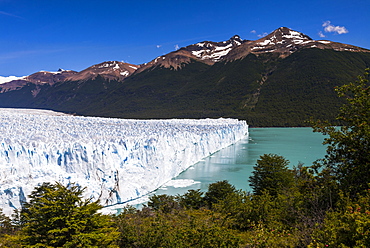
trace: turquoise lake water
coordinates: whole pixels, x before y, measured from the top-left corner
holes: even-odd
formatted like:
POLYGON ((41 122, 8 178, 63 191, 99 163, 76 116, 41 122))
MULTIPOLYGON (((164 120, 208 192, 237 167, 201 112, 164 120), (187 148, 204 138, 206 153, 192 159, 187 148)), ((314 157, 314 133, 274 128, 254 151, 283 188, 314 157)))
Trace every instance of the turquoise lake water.
MULTIPOLYGON (((314 133, 311 128, 249 128, 249 137, 241 140, 235 144, 219 151, 204 159, 191 167, 172 180, 167 184, 148 195, 134 201, 129 204, 138 208, 142 208, 142 203, 147 203, 149 195, 158 194, 166 194, 171 195, 184 194, 190 189, 200 189, 206 192, 209 184, 223 180, 227 180, 238 189, 247 191, 251 191, 248 180, 253 170, 253 167, 261 155, 270 153, 281 155, 291 162, 288 166, 292 167, 302 163, 307 166, 312 164, 316 160, 324 157, 326 153, 326 148, 322 143, 325 137, 320 133, 314 133)), ((120 211, 119 204, 114 208, 120 211)))
POLYGON ((173 186, 165 186, 155 191, 154 194, 168 194, 173 195, 185 193, 188 189, 196 189, 207 190, 209 184, 222 180, 227 180, 238 189, 251 191, 249 186, 248 179, 252 172, 257 159, 264 154, 271 153, 281 155, 290 161, 289 165, 291 168, 300 162, 307 166, 312 164, 316 160, 324 157, 326 152, 326 148, 322 143, 325 137, 320 133, 314 133, 311 128, 249 128, 249 137, 242 140, 233 145, 221 150, 192 166, 177 177, 169 184, 173 186))

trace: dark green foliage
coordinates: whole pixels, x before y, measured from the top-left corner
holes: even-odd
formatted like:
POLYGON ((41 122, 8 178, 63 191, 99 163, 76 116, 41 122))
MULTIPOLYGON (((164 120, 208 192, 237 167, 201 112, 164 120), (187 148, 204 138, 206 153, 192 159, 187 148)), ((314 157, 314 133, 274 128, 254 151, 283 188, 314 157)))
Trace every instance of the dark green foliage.
POLYGON ((219 181, 215 183, 209 185, 208 190, 205 194, 204 199, 204 200, 210 208, 211 207, 215 204, 222 200, 226 199, 229 196, 236 193, 236 191, 235 187, 230 184, 227 180, 223 180, 225 181, 219 181))
POLYGON ((14 227, 10 218, 3 214, 2 210, 0 208, 0 238, 6 234, 12 234, 14 231, 14 227))
MULTIPOLYGON (((135 210, 131 208, 124 209, 122 213, 116 217, 116 222, 121 234, 119 241, 120 247, 239 247, 241 244, 241 239, 238 231, 230 228, 229 223, 225 214, 202 207, 205 201, 202 193, 198 190, 189 190, 186 194, 173 197, 164 195, 152 196, 148 204, 149 209, 145 207, 141 210, 135 210)), ((231 194, 237 194, 235 188, 226 181, 221 181, 210 185, 206 195, 215 202, 219 202, 223 200, 231 194), (216 192, 218 188, 221 192, 216 192)))
POLYGON ((226 181, 217 182, 209 185, 209 189, 204 195, 203 199, 195 202, 208 201, 212 198, 212 204, 204 206, 198 209, 192 208, 194 201, 190 201, 188 206, 184 200, 190 196, 199 199, 199 191, 190 191, 174 198, 161 195, 151 200, 151 207, 140 210, 127 209, 115 219, 121 233, 119 240, 120 247, 305 247, 312 241, 311 236, 312 232, 323 219, 314 218, 310 213, 310 206, 305 205, 305 191, 298 190, 298 178, 288 189, 273 196, 264 191, 261 195, 250 195, 236 189, 226 181), (164 205, 169 208, 165 211, 155 203, 159 198, 161 202, 172 202, 164 205), (173 204, 174 200, 180 204, 173 204))
POLYGON ((316 122, 315 131, 321 132, 330 136, 323 143, 328 144, 327 155, 320 165, 323 166, 322 174, 330 176, 339 183, 340 187, 344 192, 348 192, 353 196, 367 189, 370 182, 370 97, 370 86, 368 78, 368 72, 364 76, 360 76, 358 80, 354 83, 347 84, 342 86, 337 89, 339 96, 346 97, 347 103, 342 106, 338 115, 337 119, 343 122, 344 125, 339 128, 334 127, 332 123, 320 122, 316 122))
POLYGON ((336 200, 337 191, 330 178, 326 178, 316 174, 314 172, 310 167, 306 167, 300 164, 293 169, 295 178, 294 185, 287 194, 293 193, 294 201, 298 202, 298 203, 294 210, 296 217, 296 227, 302 235, 302 241, 307 245, 311 240, 311 231, 317 227, 318 223, 322 223, 325 217, 326 212, 333 208, 333 204, 336 200))
POLYGON ((31 247, 111 247, 116 236, 116 233, 112 227, 108 216, 102 215, 96 212, 103 207, 95 202, 91 202, 88 200, 82 200, 82 194, 84 189, 76 185, 72 184, 66 187, 58 183, 55 184, 45 183, 35 189, 30 196, 30 202, 26 203, 21 213, 21 219, 23 223, 22 234, 22 244, 31 247))
POLYGON ((163 213, 168 213, 177 208, 178 206, 178 204, 176 200, 175 202, 175 197, 169 195, 164 194, 160 195, 154 195, 149 197, 148 207, 149 207, 155 210, 165 212, 163 213))
POLYGON ((311 49, 304 49, 294 53, 286 58, 277 63, 276 68, 268 77, 262 86, 258 102, 253 111, 248 112, 254 120, 247 120, 249 124, 256 126, 301 126, 312 117, 316 119, 326 119, 334 121, 340 107, 343 103, 343 100, 338 98, 334 88, 352 80, 366 68, 370 63, 370 54, 343 52, 339 52, 331 50, 311 49))
MULTIPOLYGON (((108 92, 119 87, 123 83, 112 80, 107 80, 99 75, 94 79, 90 79, 86 81, 72 82, 73 81, 62 82, 58 83, 51 87, 46 88, 41 91, 33 101, 31 107, 52 109, 55 110, 73 113, 85 113, 86 109, 89 109, 91 104, 95 104, 97 100, 105 97, 108 92)), ((104 108, 105 101, 102 101, 101 108, 104 108)))
POLYGON ((185 208, 192 209, 198 209, 204 206, 205 203, 203 197, 203 192, 199 191, 201 190, 199 189, 195 190, 188 190, 185 194, 177 196, 178 201, 180 205, 181 206, 185 208))
POLYGON ((197 210, 186 210, 178 211, 172 214, 167 214, 160 212, 148 212, 147 208, 139 212, 125 211, 115 218, 121 234, 118 242, 120 247, 164 247, 168 248, 177 247, 181 248, 194 247, 240 247, 241 241, 237 231, 228 228, 223 222, 224 217, 218 213, 203 209, 197 210))
POLYGON ((137 118, 168 118, 174 115, 174 110, 181 113, 182 110, 187 111, 188 106, 183 106, 181 99, 176 99, 179 90, 185 85, 193 82, 196 77, 210 66, 199 62, 194 62, 184 65, 182 69, 175 70, 171 68, 158 67, 154 69, 135 74, 128 78, 116 88, 109 88, 103 98, 99 97, 93 102, 82 112, 83 114, 96 115, 110 117, 137 118))
POLYGON ((288 167, 289 162, 284 157, 274 154, 263 154, 257 162, 256 166, 254 166, 254 170, 249 180, 251 186, 253 191, 256 195, 261 195, 264 191, 271 195, 274 196, 286 189, 288 189, 293 183, 293 173, 288 167))
POLYGON ((364 247, 370 247, 370 191, 366 190, 359 195, 357 199, 353 199, 340 193, 340 198, 334 211, 329 211, 322 226, 313 233, 313 239, 309 247, 364 247))

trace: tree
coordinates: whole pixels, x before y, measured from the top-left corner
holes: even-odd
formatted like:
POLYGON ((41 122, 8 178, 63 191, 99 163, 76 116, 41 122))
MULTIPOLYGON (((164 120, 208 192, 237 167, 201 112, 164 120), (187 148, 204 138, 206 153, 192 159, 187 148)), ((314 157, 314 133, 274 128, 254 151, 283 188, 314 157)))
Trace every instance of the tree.
POLYGON ((292 171, 287 167, 290 162, 283 157, 275 154, 264 154, 257 160, 257 164, 253 168, 252 176, 249 179, 250 184, 255 194, 260 195, 265 191, 271 195, 275 196, 284 189, 290 187, 293 183, 294 179, 294 175, 292 171))
POLYGON ((165 213, 168 213, 172 211, 173 210, 178 208, 178 203, 175 198, 176 197, 169 195, 164 194, 160 195, 154 195, 149 197, 148 207, 152 208, 154 210, 159 210, 165 213))
POLYGON ((332 175, 339 184, 341 190, 348 193, 353 197, 367 189, 370 182, 370 100, 369 69, 367 69, 364 75, 358 77, 358 81, 341 86, 336 89, 339 96, 346 98, 346 103, 340 109, 340 113, 336 118, 344 123, 340 128, 336 127, 330 123, 321 121, 314 123, 314 131, 329 135, 329 137, 324 140, 324 144, 328 145, 327 150, 327 154, 321 162, 322 170, 320 170, 332 175))
POLYGON ((119 228, 121 235, 118 241, 120 246, 126 248, 130 247, 134 248, 141 247, 159 247, 170 248, 174 247, 178 248, 197 247, 240 247, 241 241, 239 232, 228 227, 224 222, 224 215, 212 211, 207 209, 203 208, 197 210, 180 208, 177 212, 166 213, 159 210, 154 210, 149 215, 141 212, 146 209, 135 211, 124 211, 119 215, 115 217, 116 223, 119 228))
POLYGON ((204 200, 208 205, 210 208, 214 204, 218 203, 219 201, 223 200, 231 194, 237 193, 236 192, 236 190, 234 186, 230 184, 227 180, 222 180, 224 181, 219 181, 215 183, 213 183, 208 186, 208 190, 205 194, 204 200))
POLYGON ((48 183, 44 183, 40 186, 35 188, 29 197, 30 201, 24 205, 21 214, 21 220, 23 224, 22 232, 24 236, 22 239, 22 244, 28 247, 117 247, 113 244, 118 233, 111 226, 110 216, 103 215, 96 212, 102 208, 98 203, 90 200, 83 200, 82 195, 85 189, 72 183, 66 187, 59 183, 52 184, 48 183))
POLYGON ((328 211, 326 218, 320 228, 313 233, 313 240, 309 247, 370 247, 370 190, 367 190, 359 195, 357 199, 352 199, 340 192, 340 197, 337 203, 336 209, 333 211, 328 211))
POLYGON ((178 196, 177 197, 179 203, 182 207, 190 209, 197 209, 201 208, 204 204, 203 196, 203 192, 200 191, 200 189, 194 190, 190 189, 192 190, 188 190, 185 194, 178 196))
POLYGON ((0 237, 1 237, 6 234, 10 234, 14 232, 14 227, 10 218, 4 214, 3 213, 2 209, 0 209, 0 237))

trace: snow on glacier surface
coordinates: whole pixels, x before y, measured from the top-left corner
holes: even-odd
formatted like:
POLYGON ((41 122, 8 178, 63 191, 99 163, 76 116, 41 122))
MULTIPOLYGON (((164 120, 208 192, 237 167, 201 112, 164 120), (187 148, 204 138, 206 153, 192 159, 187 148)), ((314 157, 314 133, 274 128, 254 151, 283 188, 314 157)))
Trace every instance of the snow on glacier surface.
POLYGON ((248 134, 248 127, 245 121, 239 121, 235 119, 204 119, 200 120, 184 119, 160 120, 136 120, 74 116, 43 110, 15 109, 0 109, 0 207, 4 209, 4 213, 9 214, 15 209, 20 208, 22 203, 36 186, 46 182, 53 182, 58 181, 67 184, 73 181, 86 188, 86 197, 97 199, 105 206, 126 202, 144 195, 158 188, 183 171, 203 158, 217 151, 234 143, 248 134))

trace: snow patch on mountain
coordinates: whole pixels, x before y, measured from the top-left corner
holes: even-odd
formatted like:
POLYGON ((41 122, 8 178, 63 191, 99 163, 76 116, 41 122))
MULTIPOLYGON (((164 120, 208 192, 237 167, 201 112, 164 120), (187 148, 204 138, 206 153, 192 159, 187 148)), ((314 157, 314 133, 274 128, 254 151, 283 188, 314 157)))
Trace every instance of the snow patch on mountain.
POLYGON ((120 72, 120 76, 121 75, 125 77, 129 76, 130 72, 129 74, 129 71, 123 71, 125 72, 120 72))
POLYGON ((240 38, 240 37, 236 35, 226 41, 220 42, 214 42, 206 41, 198 43, 188 46, 182 49, 190 51, 192 55, 193 55, 199 59, 204 60, 209 60, 214 62, 218 62, 219 61, 227 55, 232 49, 241 45, 245 41, 241 39, 240 38))
POLYGON ((111 61, 107 62, 96 65, 97 68, 108 68, 112 67, 114 69, 118 69, 120 68, 117 61, 111 61))
POLYGON ((193 120, 180 119, 166 120, 130 120, 72 116, 68 116, 49 111, 6 109, 0 109, 0 131, 2 135, 0 139, 0 206, 6 214, 11 214, 12 210, 20 208, 22 203, 36 186, 46 182, 52 182, 59 181, 64 184, 75 182, 82 186, 87 188, 86 197, 98 198, 103 205, 111 205, 130 201, 146 194, 158 188, 198 161, 221 149, 234 143, 248 134, 248 127, 245 121, 240 121, 233 119, 215 119, 193 120))
POLYGON ((285 28, 280 28, 275 31, 269 35, 259 40, 261 40, 262 41, 256 43, 256 45, 261 47, 275 45, 282 45, 287 44, 285 45, 298 44, 302 44, 312 42, 313 40, 307 36, 299 32, 285 28))
POLYGON ((288 34, 284 34, 283 37, 286 39, 293 39, 293 40, 297 39, 301 40, 302 39, 307 39, 306 37, 302 35, 302 33, 292 30, 291 31, 290 29, 288 34))
POLYGON ((139 69, 138 68, 137 66, 133 66, 129 65, 129 67, 135 70, 139 69))
POLYGON ((228 47, 216 47, 214 50, 214 52, 208 53, 207 54, 207 50, 192 51, 192 54, 199 58, 203 60, 208 59, 212 60, 213 61, 219 61, 222 57, 226 55, 230 52, 232 48, 228 47))
POLYGON ((321 40, 317 41, 324 44, 330 44, 331 42, 332 41, 321 40))

